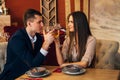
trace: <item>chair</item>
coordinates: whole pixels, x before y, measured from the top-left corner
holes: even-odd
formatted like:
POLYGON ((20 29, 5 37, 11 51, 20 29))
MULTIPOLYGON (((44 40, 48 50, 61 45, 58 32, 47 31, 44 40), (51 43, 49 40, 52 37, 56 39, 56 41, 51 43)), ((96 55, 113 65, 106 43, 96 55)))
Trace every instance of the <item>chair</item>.
POLYGON ((96 55, 95 64, 95 68, 108 69, 116 69, 115 66, 116 58, 115 60, 116 56, 114 56, 118 53, 119 45, 120 44, 116 41, 106 40, 97 40, 96 47, 96 55))
POLYGON ((0 42, 0 73, 1 73, 4 67, 4 65, 6 61, 6 54, 7 42, 0 42))
POLYGON ((8 33, 9 35, 10 38, 15 32, 21 28, 23 27, 17 26, 4 26, 4 33, 8 33))

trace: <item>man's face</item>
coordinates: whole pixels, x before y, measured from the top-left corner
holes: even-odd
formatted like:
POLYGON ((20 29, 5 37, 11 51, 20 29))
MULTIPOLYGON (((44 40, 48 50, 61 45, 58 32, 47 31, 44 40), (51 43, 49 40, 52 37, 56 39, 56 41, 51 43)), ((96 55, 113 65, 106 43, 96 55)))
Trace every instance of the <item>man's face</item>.
POLYGON ((31 22, 30 23, 31 30, 36 33, 41 33, 42 32, 43 24, 42 20, 42 16, 36 15, 35 14, 35 19, 31 22))

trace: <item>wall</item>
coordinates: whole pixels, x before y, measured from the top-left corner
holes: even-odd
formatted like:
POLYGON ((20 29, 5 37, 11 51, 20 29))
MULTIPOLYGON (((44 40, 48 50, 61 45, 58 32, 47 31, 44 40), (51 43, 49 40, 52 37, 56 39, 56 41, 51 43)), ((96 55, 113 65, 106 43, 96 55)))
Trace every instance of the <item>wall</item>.
MULTIPOLYGON (((11 24, 13 24, 17 22, 19 26, 23 26, 22 18, 24 13, 26 9, 31 8, 33 8, 37 10, 40 10, 40 0, 19 0, 21 1, 15 0, 6 0, 6 7, 9 8, 9 13, 11 16, 11 24)), ((65 17, 65 0, 57 0, 57 1, 58 10, 57 8, 58 12, 57 10, 58 17, 58 21, 64 28, 65 26, 65 20, 66 22, 65 17)), ((70 0, 71 2, 71 11, 74 11, 74 0, 70 0)), ((82 1, 84 0, 80 0, 82 1)))
POLYGON ((23 15, 26 9, 31 8, 35 8, 33 9, 39 10, 40 9, 39 4, 40 6, 40 0, 6 0, 6 7, 9 8, 9 13, 11 16, 11 24, 13 24, 17 22, 19 26, 23 26, 23 22, 22 21, 23 15))
MULTIPOLYGON (((31 8, 33 8, 37 10, 40 10, 40 0, 19 0, 21 1, 13 0, 6 0, 6 7, 9 8, 9 13, 11 16, 11 23, 13 24, 17 22, 19 26, 23 26, 22 18, 24 13, 26 9, 31 8)), ((65 20, 64 18, 65 16, 65 11, 64 13, 65 9, 64 11, 65 7, 64 9, 65 4, 64 6, 64 0, 58 0, 59 5, 58 3, 58 10, 59 8, 58 13, 58 20, 59 18, 58 23, 59 21, 62 25, 63 26, 65 25, 65 21, 64 23, 65 20)))
MULTIPOLYGON (((120 5, 120 0, 98 0, 100 1, 96 0, 92 0, 90 3, 90 23, 92 30, 94 36, 98 39, 102 39, 111 40, 118 41, 120 44, 120 7, 119 3, 120 5)), ((120 53, 120 49, 119 47, 119 51, 120 53)))

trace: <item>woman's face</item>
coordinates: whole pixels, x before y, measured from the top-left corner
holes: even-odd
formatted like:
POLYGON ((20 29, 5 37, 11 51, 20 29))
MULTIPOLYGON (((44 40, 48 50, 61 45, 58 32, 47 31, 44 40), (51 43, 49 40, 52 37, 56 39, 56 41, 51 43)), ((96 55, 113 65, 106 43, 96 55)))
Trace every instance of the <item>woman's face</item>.
POLYGON ((68 28, 70 32, 74 32, 74 26, 73 17, 71 15, 68 20, 68 28))

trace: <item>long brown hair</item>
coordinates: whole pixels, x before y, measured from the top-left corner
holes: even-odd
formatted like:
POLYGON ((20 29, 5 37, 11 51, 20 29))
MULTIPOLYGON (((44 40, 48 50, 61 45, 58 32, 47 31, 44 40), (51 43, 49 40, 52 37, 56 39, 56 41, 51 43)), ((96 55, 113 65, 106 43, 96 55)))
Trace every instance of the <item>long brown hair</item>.
POLYGON ((69 32, 70 41, 68 54, 67 58, 68 56, 68 61, 71 62, 72 62, 72 54, 69 54, 71 53, 70 50, 73 45, 73 39, 75 38, 75 42, 77 38, 75 37, 77 36, 78 36, 78 50, 79 48, 78 52, 79 50, 78 59, 76 60, 80 61, 84 54, 86 50, 86 46, 88 37, 91 35, 92 35, 90 29, 87 19, 86 15, 82 12, 80 11, 75 11, 77 12, 72 12, 72 13, 68 15, 68 19, 69 21, 69 17, 72 16, 73 17, 74 31, 75 32, 69 32), (77 31, 77 34, 76 33, 77 31))

